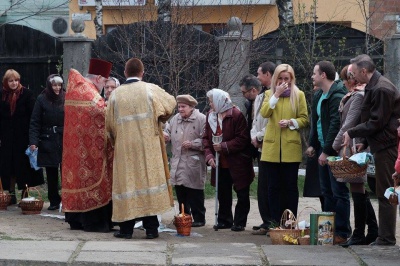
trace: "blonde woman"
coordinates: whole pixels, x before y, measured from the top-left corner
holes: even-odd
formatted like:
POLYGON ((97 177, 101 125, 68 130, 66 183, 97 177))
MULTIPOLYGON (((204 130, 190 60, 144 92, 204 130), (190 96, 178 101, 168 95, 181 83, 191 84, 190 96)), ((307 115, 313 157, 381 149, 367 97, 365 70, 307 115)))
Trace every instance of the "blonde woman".
POLYGON ((262 116, 269 119, 263 141, 261 159, 261 163, 265 169, 264 173, 267 177, 268 187, 268 201, 272 219, 279 223, 283 210, 290 209, 295 215, 297 214, 299 193, 297 185, 299 164, 302 160, 302 147, 299 129, 309 126, 307 106, 304 93, 296 86, 295 74, 293 68, 287 64, 280 64, 275 70, 272 79, 271 89, 265 92, 265 98, 260 112, 262 116), (280 195, 286 195, 281 198, 280 195))

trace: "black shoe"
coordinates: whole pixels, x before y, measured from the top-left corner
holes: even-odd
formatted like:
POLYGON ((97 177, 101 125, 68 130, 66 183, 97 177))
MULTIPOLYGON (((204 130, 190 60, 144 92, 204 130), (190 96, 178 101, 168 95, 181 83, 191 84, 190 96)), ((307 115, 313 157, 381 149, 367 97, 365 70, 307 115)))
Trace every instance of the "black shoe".
POLYGON ((11 194, 10 192, 11 199, 9 205, 13 205, 17 203, 17 198, 16 200, 15 192, 12 192, 15 194, 11 194))
POLYGON ((264 229, 268 229, 269 228, 268 224, 262 223, 264 224, 262 224, 258 226, 254 226, 253 225, 252 230, 258 230, 263 228, 264 229))
POLYGON ((114 237, 119 238, 127 239, 131 239, 132 238, 132 234, 123 234, 119 232, 121 231, 116 232, 114 233, 114 237))
POLYGON ((192 227, 201 227, 205 225, 205 222, 193 222, 192 225, 192 227))
POLYGON ((355 237, 353 236, 350 238, 345 242, 341 244, 338 244, 343 247, 348 247, 354 245, 366 245, 365 238, 366 237, 355 237))
POLYGON ((233 225, 231 228, 232 231, 236 231, 237 232, 246 230, 245 229, 245 227, 243 226, 237 225, 233 225))
POLYGON ((146 239, 154 239, 159 237, 159 234, 157 233, 155 234, 146 234, 146 239))
POLYGON ((232 225, 230 225, 222 223, 218 223, 218 224, 213 226, 214 229, 228 229, 232 227, 232 225))
POLYGON ((59 209, 59 205, 51 205, 46 209, 49 210, 58 210, 59 209))

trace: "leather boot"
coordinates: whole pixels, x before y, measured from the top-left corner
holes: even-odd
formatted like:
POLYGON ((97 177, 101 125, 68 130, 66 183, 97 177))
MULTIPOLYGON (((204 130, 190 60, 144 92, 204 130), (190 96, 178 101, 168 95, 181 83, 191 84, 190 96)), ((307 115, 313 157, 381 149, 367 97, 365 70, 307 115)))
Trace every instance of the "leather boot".
POLYGON ((367 216, 366 223, 368 226, 368 232, 365 240, 367 245, 375 241, 378 236, 378 225, 374 209, 371 203, 368 192, 364 192, 366 193, 366 198, 367 216))
POLYGON ((352 195, 353 200, 354 204, 354 226, 355 228, 352 235, 350 239, 348 239, 345 243, 341 244, 340 245, 340 246, 345 247, 347 247, 351 245, 364 245, 366 244, 365 239, 365 229, 367 214, 366 194, 353 192, 352 195))
POLYGON ((9 204, 9 205, 13 205, 17 203, 16 194, 15 196, 15 191, 10 191, 11 200, 9 204))

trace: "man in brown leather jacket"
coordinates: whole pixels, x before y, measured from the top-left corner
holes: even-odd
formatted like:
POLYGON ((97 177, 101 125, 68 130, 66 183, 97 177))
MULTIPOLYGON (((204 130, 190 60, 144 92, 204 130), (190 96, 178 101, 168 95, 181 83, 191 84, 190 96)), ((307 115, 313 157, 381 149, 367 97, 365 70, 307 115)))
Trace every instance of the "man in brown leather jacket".
POLYGON ((362 54, 350 60, 356 80, 361 83, 366 83, 364 100, 361 109, 361 123, 355 127, 348 130, 343 136, 345 145, 349 142, 350 138, 361 137, 366 138, 366 142, 358 150, 365 149, 368 144, 375 158, 376 176, 376 192, 379 204, 379 225, 378 238, 371 245, 396 245, 396 207, 391 205, 384 195, 386 189, 393 186, 392 172, 397 156, 397 120, 400 116, 400 92, 390 81, 375 70, 375 64, 368 55, 362 54))

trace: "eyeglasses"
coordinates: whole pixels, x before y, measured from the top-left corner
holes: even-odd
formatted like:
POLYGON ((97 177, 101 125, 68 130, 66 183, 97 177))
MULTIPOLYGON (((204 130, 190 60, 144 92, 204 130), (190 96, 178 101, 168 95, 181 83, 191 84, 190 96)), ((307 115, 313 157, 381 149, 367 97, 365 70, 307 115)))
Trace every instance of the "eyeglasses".
POLYGON ((254 89, 252 88, 246 91, 241 91, 243 96, 244 96, 248 93, 254 89))

